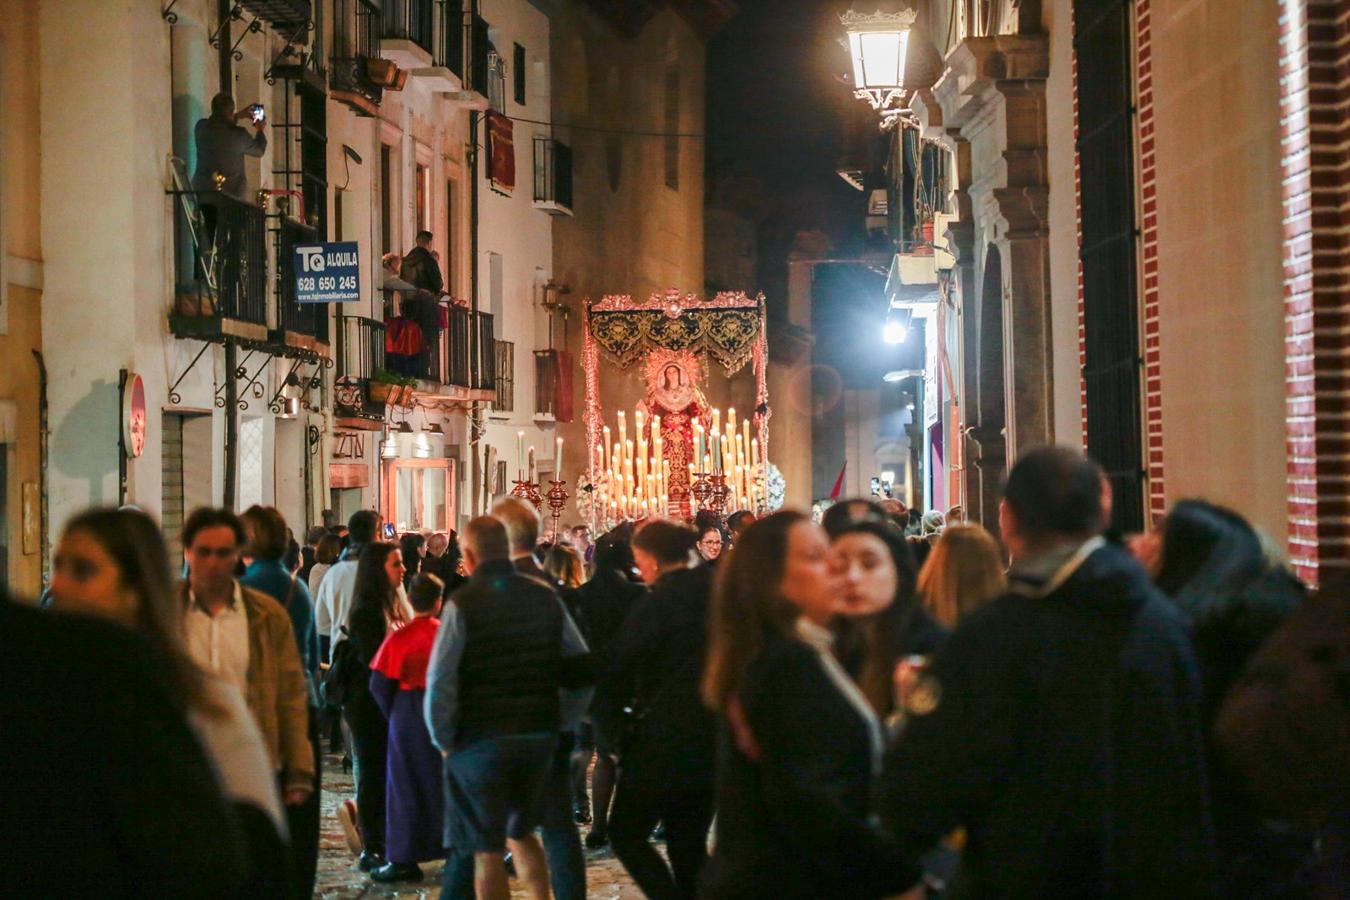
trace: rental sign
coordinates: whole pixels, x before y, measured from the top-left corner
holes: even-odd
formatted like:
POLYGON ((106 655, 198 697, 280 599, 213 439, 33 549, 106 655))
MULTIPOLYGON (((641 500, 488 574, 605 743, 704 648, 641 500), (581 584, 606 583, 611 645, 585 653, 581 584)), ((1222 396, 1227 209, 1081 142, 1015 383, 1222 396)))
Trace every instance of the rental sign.
POLYGON ((294 246, 293 266, 297 303, 311 303, 351 302, 359 299, 360 270, 358 242, 351 241, 302 245, 294 246))

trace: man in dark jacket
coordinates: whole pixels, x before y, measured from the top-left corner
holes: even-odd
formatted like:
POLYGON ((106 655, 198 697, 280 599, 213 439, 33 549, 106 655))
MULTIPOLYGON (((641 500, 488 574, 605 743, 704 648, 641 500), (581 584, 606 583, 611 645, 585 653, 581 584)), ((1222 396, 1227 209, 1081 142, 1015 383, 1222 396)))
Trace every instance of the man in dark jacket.
POLYGON ((442 292, 444 284, 438 261, 433 255, 430 248, 434 238, 431 232, 423 230, 418 232, 415 238, 415 247, 404 255, 400 271, 400 277, 420 290, 428 292, 434 296, 442 292))
POLYGON ((587 691, 564 691, 560 701, 560 669, 564 657, 585 653, 585 644, 551 587, 513 570, 506 528, 498 520, 480 516, 466 525, 464 553, 471 581, 455 593, 443 616, 427 675, 426 719, 434 743, 446 756, 448 799, 447 843, 453 859, 446 867, 445 896, 463 896, 462 869, 453 858, 473 853, 477 896, 507 896, 501 854, 509 841, 522 879, 535 896, 548 896, 548 873, 541 847, 533 835, 555 751, 560 720, 590 699, 587 691))
POLYGON ((9 600, 0 587, 0 742, 0 841, 8 860, 0 870, 0 896, 237 897, 245 891, 246 847, 239 823, 224 801, 211 768, 168 689, 168 673, 139 636, 112 624, 26 608, 9 600))
POLYGON ((1008 593, 963 621, 926 672, 908 689, 906 729, 889 755, 882 785, 882 810, 902 846, 916 858, 954 828, 964 827, 969 837, 951 895, 965 897, 1202 897, 1214 894, 1213 845, 1199 722, 1200 691, 1196 664, 1183 627, 1135 561, 1100 537, 1102 518, 1100 469, 1076 451, 1048 446, 1026 453, 1009 475, 999 515, 1004 542, 1014 560, 1008 593))
POLYGON ((430 231, 418 231, 415 238, 416 246, 403 257, 399 277, 417 288, 417 292, 403 292, 402 315, 418 324, 424 340, 423 350, 417 354, 413 364, 415 373, 421 377, 439 375, 443 377, 448 373, 431 371, 431 363, 438 351, 441 326, 438 298, 444 291, 444 283, 438 260, 430 248, 434 238, 430 231))
MULTIPOLYGON (((564 722, 552 764, 540 821, 544 849, 548 860, 554 895, 559 900, 585 900, 585 859, 578 827, 573 814, 571 784, 571 755, 583 707, 564 722)), ((571 621, 575 626, 578 616, 578 602, 575 590, 564 588, 540 567, 534 553, 540 530, 540 515, 533 505, 517 497, 506 497, 494 504, 491 514, 505 525, 510 539, 512 564, 518 572, 548 586, 558 594, 571 621)), ((568 681, 574 676, 595 678, 587 656, 578 658, 568 670, 568 681)))

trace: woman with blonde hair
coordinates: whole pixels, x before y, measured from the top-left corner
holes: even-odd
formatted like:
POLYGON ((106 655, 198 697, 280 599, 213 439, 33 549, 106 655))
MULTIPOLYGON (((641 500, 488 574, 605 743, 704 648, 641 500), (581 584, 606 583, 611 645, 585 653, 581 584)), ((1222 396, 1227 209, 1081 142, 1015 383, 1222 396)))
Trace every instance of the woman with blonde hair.
POLYGON ((544 567, 546 572, 566 588, 579 588, 585 579, 585 566, 580 554, 576 549, 568 545, 559 543, 553 546, 547 554, 544 567))
POLYGON ((981 526, 973 524, 959 524, 946 527, 920 572, 917 587, 927 608, 940 623, 951 629, 962 618, 1001 594, 1006 588, 1005 571, 999 546, 992 536, 981 526))

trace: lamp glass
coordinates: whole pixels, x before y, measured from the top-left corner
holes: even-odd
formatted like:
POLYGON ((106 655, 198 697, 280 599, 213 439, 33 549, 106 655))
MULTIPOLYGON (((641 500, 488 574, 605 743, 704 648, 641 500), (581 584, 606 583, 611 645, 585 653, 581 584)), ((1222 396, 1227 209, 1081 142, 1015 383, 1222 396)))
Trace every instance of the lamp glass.
POLYGON ((399 455, 397 439, 390 433, 381 444, 381 457, 384 459, 395 459, 399 455))
POLYGON ((854 86, 859 89, 874 90, 902 88, 909 32, 906 28, 885 30, 861 30, 848 32, 854 75, 854 86))
POLYGON ((902 322, 896 321, 889 321, 884 325, 883 336, 886 343, 893 344, 903 343, 907 336, 908 330, 902 322))

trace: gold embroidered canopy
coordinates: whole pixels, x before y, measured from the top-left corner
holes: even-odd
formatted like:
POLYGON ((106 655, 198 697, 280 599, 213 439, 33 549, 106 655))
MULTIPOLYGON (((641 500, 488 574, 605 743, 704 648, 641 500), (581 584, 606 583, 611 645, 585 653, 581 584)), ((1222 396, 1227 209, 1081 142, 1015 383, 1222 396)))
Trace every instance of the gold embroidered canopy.
POLYGON ((588 330, 599 349, 620 368, 627 368, 652 349, 691 350, 703 353, 723 367, 727 375, 733 374, 750 361, 763 329, 763 298, 739 293, 721 293, 708 300, 671 290, 663 294, 653 294, 645 303, 626 296, 610 295, 588 306, 588 330))

